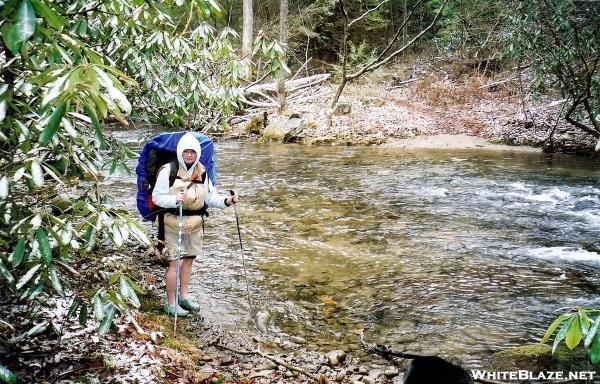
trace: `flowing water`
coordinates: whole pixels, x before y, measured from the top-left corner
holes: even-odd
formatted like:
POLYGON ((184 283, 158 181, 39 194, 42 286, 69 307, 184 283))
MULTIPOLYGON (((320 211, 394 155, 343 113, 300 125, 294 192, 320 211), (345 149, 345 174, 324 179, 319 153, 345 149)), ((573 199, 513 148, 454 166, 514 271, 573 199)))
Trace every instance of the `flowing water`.
MULTIPOLYGON (((272 317, 270 332, 305 337, 308 349, 359 349, 357 333, 364 329, 367 340, 391 345, 396 349, 422 353, 442 353, 460 357, 470 369, 478 366, 492 351, 539 340, 549 323, 566 307, 600 305, 600 254, 600 165, 596 162, 563 155, 461 150, 421 150, 312 146, 223 142, 217 144, 218 187, 240 191, 239 214, 252 299, 257 308, 268 309, 272 317)), ((205 256, 196 262, 192 292, 202 300, 207 321, 233 327, 251 327, 234 211, 212 209, 205 234, 205 256)), ((121 204, 134 208, 134 180, 114 175, 107 180, 121 204)))

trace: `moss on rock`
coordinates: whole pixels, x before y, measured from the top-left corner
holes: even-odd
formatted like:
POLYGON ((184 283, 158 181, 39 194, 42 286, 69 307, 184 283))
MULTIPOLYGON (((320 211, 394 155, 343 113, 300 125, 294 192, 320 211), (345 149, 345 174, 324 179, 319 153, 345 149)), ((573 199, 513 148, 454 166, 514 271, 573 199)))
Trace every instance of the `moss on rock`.
POLYGON ((252 117, 248 122, 245 127, 245 130, 247 133, 260 135, 264 128, 266 124, 265 119, 266 116, 262 114, 258 114, 253 116, 252 117))
POLYGON ((560 346, 553 355, 551 346, 546 344, 536 343, 512 348, 495 353, 483 367, 487 371, 504 371, 527 370, 534 372, 551 371, 588 371, 594 367, 597 371, 599 366, 591 367, 588 361, 587 352, 581 348, 570 350, 564 346, 560 346))

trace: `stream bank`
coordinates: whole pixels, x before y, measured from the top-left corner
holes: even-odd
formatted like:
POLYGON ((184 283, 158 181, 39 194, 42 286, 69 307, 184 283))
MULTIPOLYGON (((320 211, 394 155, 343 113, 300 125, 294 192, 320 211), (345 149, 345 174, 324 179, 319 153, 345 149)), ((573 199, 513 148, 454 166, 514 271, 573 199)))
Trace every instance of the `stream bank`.
MULTIPOLYGON (((419 141, 429 136, 446 135, 463 135, 481 138, 488 144, 498 144, 510 146, 528 146, 542 149, 547 152, 571 153, 589 155, 594 153, 595 139, 560 118, 565 100, 556 94, 541 95, 539 99, 522 99, 516 80, 504 81, 511 78, 511 74, 499 73, 494 77, 442 75, 439 68, 408 68, 398 65, 377 72, 347 86, 335 110, 331 110, 329 105, 336 84, 332 81, 315 85, 300 98, 290 97, 286 110, 280 116, 275 109, 255 108, 246 110, 245 115, 234 119, 232 130, 226 133, 230 137, 254 137, 264 141, 300 142, 321 145, 392 145, 399 140, 413 139, 419 141), (291 117, 301 118, 300 128, 294 123, 294 132, 285 136, 289 129, 286 122, 291 117), (332 125, 328 124, 328 115, 332 115, 332 125), (410 77, 411 81, 398 81, 410 77)), ((432 149, 438 145, 433 142, 432 149)))

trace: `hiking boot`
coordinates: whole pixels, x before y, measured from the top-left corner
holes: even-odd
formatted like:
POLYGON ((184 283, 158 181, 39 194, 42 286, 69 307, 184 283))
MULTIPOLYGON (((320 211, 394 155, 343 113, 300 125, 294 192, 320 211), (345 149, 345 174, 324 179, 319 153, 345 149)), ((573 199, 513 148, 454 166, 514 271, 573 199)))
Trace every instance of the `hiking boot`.
POLYGON ((180 306, 190 311, 198 311, 200 308, 200 304, 189 297, 185 299, 180 299, 179 302, 180 306))
POLYGON ((175 306, 166 305, 164 310, 166 314, 174 316, 175 315, 175 311, 177 311, 177 316, 180 317, 187 317, 190 313, 184 309, 180 306, 179 305, 175 306))

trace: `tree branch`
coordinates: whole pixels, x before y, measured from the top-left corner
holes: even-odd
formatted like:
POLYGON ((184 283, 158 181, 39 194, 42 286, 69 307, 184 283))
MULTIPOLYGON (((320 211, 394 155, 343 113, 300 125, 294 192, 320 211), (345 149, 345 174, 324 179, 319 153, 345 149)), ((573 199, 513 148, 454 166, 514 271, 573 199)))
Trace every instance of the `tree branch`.
POLYGON ((359 21, 365 17, 370 13, 375 11, 379 8, 384 4, 390 0, 383 0, 383 1, 373 8, 368 10, 359 17, 351 21, 348 25, 348 27, 351 27, 354 23, 359 21))
POLYGON ((444 2, 436 14, 430 25, 423 30, 416 36, 410 41, 401 48, 392 53, 385 59, 380 61, 376 61, 366 65, 359 71, 349 75, 348 78, 349 81, 354 79, 364 74, 365 72, 374 70, 384 65, 396 56, 401 53, 413 44, 418 40, 434 26, 442 11, 448 2, 450 0, 444 0, 444 2))

